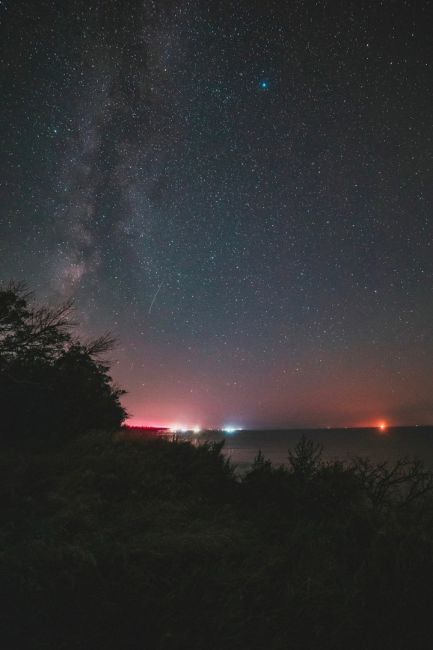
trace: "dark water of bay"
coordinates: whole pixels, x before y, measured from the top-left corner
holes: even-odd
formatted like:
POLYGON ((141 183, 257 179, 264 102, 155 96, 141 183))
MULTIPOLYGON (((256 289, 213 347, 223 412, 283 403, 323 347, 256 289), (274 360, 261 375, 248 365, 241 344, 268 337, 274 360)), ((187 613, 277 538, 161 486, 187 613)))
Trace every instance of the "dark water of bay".
POLYGON ((433 470, 433 426, 431 427, 409 427, 389 428, 383 432, 375 428, 353 429, 332 429, 248 431, 240 431, 229 433, 207 431, 199 434, 180 434, 180 438, 184 437, 198 444, 207 441, 219 441, 225 439, 224 452, 239 469, 246 468, 251 464, 259 449, 269 459, 275 464, 283 464, 287 462, 288 449, 294 447, 302 435, 323 446, 323 459, 347 461, 356 456, 368 457, 375 462, 389 461, 393 462, 402 457, 419 458, 429 469, 433 470))

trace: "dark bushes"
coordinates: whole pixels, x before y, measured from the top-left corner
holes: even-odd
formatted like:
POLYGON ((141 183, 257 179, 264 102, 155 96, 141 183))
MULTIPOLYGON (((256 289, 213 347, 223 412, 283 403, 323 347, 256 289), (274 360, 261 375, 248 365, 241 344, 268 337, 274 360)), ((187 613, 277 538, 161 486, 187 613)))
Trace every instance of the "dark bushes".
POLYGON ((94 434, 50 450, 4 449, 1 459, 3 524, 0 530, 2 622, 4 647, 60 648, 70 650, 97 648, 215 649, 329 649, 430 648, 433 629, 430 606, 433 601, 433 508, 430 474, 419 465, 405 461, 391 467, 356 461, 348 466, 338 463, 322 464, 317 447, 303 440, 290 456, 288 468, 275 468, 260 455, 242 480, 236 478, 217 445, 195 447, 187 443, 163 440, 133 441, 94 434))

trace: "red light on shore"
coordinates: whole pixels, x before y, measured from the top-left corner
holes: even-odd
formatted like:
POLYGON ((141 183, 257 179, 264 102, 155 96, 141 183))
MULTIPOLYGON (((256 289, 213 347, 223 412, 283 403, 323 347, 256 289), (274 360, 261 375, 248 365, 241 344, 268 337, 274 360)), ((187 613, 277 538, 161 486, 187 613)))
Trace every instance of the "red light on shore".
POLYGON ((386 422, 382 421, 381 421, 378 426, 379 430, 382 432, 386 431, 387 427, 387 426, 386 422))

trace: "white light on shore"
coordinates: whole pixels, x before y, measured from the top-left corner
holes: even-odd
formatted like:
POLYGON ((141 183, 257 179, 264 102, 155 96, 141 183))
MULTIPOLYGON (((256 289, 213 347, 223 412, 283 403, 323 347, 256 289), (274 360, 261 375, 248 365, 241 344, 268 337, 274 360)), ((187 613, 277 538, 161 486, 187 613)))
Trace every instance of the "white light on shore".
POLYGON ((183 425, 177 424, 175 424, 170 427, 170 431, 173 433, 178 433, 185 432, 188 430, 183 425))
POLYGON ((185 424, 175 424, 170 427, 170 431, 173 433, 186 433, 191 432, 195 434, 197 434, 201 433, 201 429, 202 428, 197 425, 193 427, 184 425, 185 424))
POLYGON ((236 428, 232 426, 228 426, 223 429, 223 432, 229 434, 236 432, 237 430, 236 428))

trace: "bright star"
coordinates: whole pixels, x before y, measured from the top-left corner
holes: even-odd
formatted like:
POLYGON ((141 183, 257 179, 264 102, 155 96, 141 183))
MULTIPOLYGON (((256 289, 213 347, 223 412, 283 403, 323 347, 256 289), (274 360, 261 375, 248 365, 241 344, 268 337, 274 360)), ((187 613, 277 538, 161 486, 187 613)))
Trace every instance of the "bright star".
POLYGON ((269 86, 268 82, 264 80, 262 81, 261 81, 259 85, 262 90, 267 90, 269 86))

